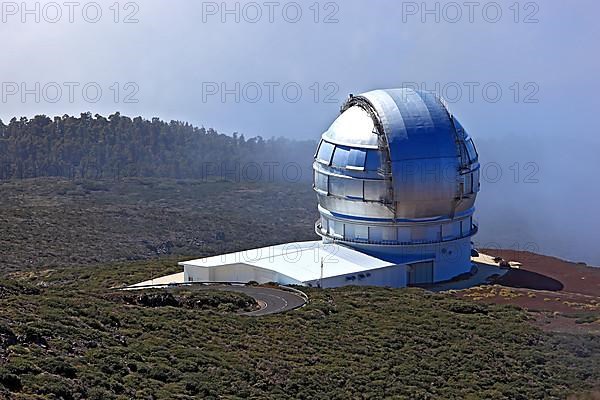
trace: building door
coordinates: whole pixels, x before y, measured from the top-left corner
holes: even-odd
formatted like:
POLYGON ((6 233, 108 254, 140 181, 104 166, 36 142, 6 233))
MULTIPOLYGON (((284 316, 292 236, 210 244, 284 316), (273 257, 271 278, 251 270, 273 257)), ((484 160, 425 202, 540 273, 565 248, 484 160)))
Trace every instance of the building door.
POLYGON ((408 264, 408 285, 412 285, 429 284, 433 283, 433 261, 428 261, 426 262, 420 262, 416 263, 408 264))

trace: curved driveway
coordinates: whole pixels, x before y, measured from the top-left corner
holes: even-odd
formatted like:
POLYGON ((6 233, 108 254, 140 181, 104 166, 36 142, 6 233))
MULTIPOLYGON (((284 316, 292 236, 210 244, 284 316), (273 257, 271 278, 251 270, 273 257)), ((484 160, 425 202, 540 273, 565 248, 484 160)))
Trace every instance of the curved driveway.
POLYGON ((219 290, 237 292, 243 293, 255 299, 261 307, 260 309, 250 312, 243 313, 243 315, 254 316, 259 316, 284 312, 298 308, 304 305, 307 301, 301 295, 289 290, 266 287, 254 286, 220 285, 205 285, 199 286, 193 285, 194 289, 203 290, 219 290))

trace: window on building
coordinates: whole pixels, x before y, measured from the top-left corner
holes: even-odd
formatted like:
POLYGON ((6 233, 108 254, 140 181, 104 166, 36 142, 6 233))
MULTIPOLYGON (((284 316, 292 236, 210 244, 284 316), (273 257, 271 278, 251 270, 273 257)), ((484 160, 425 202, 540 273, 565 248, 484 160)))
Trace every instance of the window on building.
POLYGON ((363 200, 363 181, 358 179, 346 179, 345 186, 345 196, 350 198, 363 200))
POLYGON ((470 161, 473 162, 477 160, 478 158, 478 154, 475 147, 472 139, 468 139, 465 143, 470 161))
POLYGON ((331 164, 332 166, 340 168, 346 168, 348 161, 350 153, 350 148, 343 146, 337 146, 336 145, 331 164))
POLYGON ((347 169, 353 169, 363 171, 365 168, 365 163, 367 151, 363 149, 351 149, 348 158, 347 169))
POLYGON ((331 163, 332 156, 334 152, 335 147, 334 145, 330 143, 322 140, 317 153, 317 161, 321 162, 327 165, 330 165, 331 163))
POLYGON ((342 197, 345 196, 344 179, 339 177, 334 176, 330 176, 332 177, 329 177, 329 188, 328 190, 329 194, 342 197))
POLYGON ((346 197, 356 199, 363 199, 363 181, 359 179, 345 178, 330 176, 329 179, 329 193, 335 196, 346 197))
POLYGON ((377 171, 380 167, 381 163, 380 156, 379 152, 376 150, 368 150, 366 156, 366 162, 365 169, 368 171, 377 171))
POLYGON ((316 189, 325 193, 328 193, 328 176, 319 172, 315 171, 315 187, 316 189))

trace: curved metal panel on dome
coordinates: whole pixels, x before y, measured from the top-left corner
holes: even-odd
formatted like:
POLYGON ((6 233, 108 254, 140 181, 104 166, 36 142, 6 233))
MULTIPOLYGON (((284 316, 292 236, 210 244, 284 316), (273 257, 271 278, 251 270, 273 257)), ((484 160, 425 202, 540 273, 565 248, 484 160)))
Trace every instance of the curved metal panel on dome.
POLYGON ((378 146, 378 139, 377 134, 374 128, 374 122, 371 116, 361 107, 352 107, 347 110, 335 120, 327 131, 323 135, 323 139, 334 144, 345 145, 351 145, 357 147, 374 148, 375 150, 378 146))
POLYGON ((423 158, 456 157, 455 131, 450 115, 438 97, 434 93, 419 92, 406 88, 401 89, 375 90, 350 98, 344 109, 348 109, 359 99, 365 99, 372 108, 380 122, 389 146, 391 161, 423 158))
POLYGON ((389 156, 393 195, 397 216, 418 218, 441 214, 453 215, 457 204, 451 201, 458 196, 460 160, 460 153, 457 147, 458 138, 450 115, 440 100, 432 93, 419 92, 406 88, 400 89, 376 90, 351 97, 343 108, 350 109, 357 105, 366 103, 379 123, 381 134, 385 135, 389 156))

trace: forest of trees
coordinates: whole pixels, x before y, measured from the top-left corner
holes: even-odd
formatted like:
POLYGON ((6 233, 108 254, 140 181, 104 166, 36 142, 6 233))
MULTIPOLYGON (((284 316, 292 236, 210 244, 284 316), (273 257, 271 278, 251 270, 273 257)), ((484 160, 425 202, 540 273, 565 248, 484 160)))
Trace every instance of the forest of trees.
POLYGON ((117 112, 107 118, 96 114, 82 113, 79 118, 66 115, 52 119, 44 115, 39 115, 32 118, 13 119, 6 125, 0 120, 0 180, 53 176, 75 179, 117 179, 125 177, 152 177, 186 179, 217 179, 255 181, 294 181, 310 179, 310 166, 316 143, 312 141, 295 141, 282 138, 273 138, 265 140, 260 136, 248 139, 236 133, 231 136, 220 134, 212 129, 198 128, 184 122, 176 121, 166 122, 156 118, 149 120, 138 117, 132 119, 117 112))

